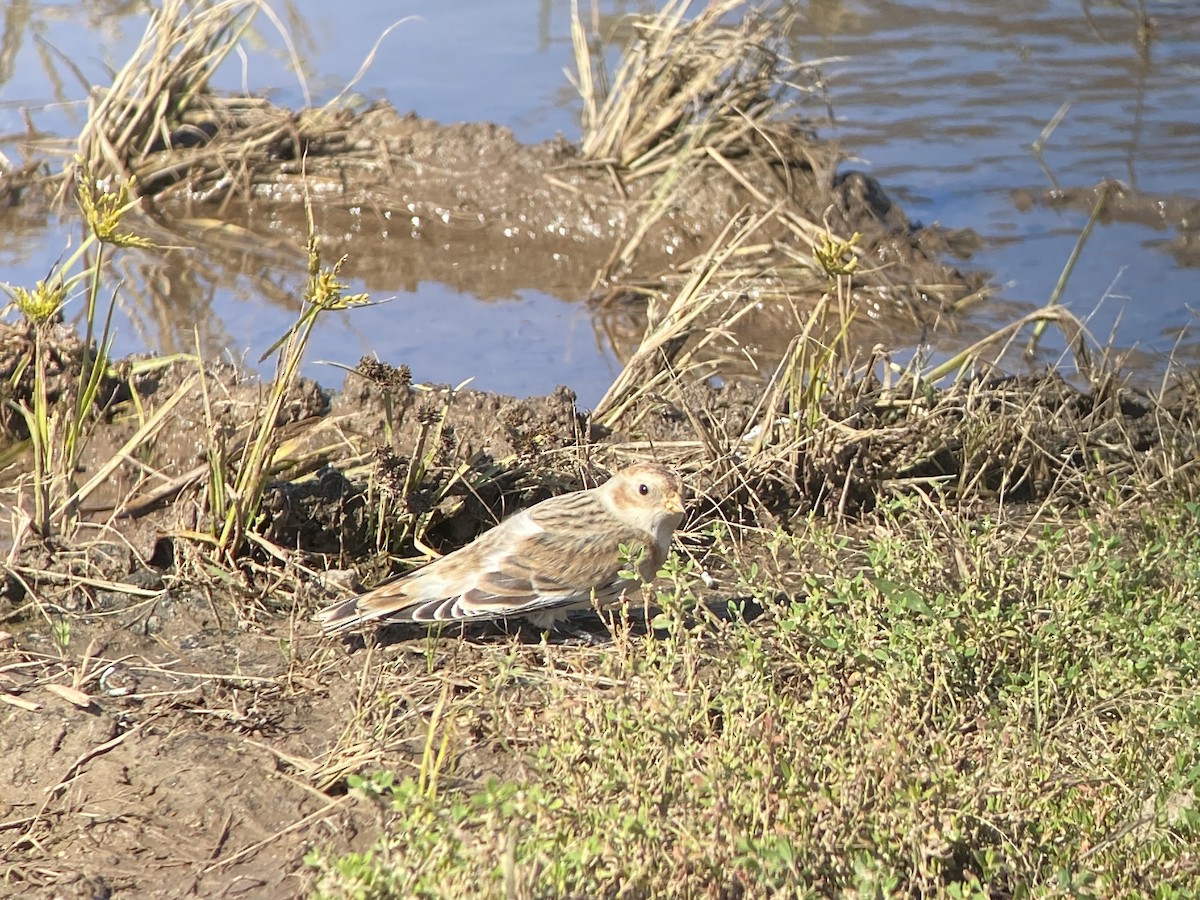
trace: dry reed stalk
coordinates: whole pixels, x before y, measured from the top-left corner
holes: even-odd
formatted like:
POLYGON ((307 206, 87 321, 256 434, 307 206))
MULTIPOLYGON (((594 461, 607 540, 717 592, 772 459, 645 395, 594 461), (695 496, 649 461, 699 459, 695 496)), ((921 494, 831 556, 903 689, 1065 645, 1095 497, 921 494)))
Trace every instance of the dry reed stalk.
POLYGON ((719 0, 705 5, 693 19, 684 21, 692 0, 672 0, 656 15, 631 20, 636 37, 624 53, 610 84, 601 59, 592 55, 576 8, 571 25, 576 62, 575 84, 583 101, 583 158, 646 174, 669 167, 682 150, 704 155, 711 146, 732 146, 763 125, 767 115, 788 110, 787 98, 804 80, 813 81, 813 67, 796 64, 778 51, 777 22, 754 12, 743 15, 736 26, 722 24, 744 5, 743 0, 719 0))
MULTIPOLYGON (((225 0, 215 3, 189 3, 184 0, 166 0, 152 15, 140 44, 107 89, 95 89, 91 95, 89 114, 78 141, 78 155, 98 181, 123 180, 134 174, 137 164, 161 147, 171 147, 183 139, 177 130, 188 124, 185 117, 205 90, 212 73, 238 43, 263 5, 257 0, 225 0)), ((207 144, 207 137, 199 124, 193 124, 193 139, 207 144)), ((68 175, 77 169, 68 165, 68 175)))
POLYGON ((770 217, 770 213, 757 217, 740 227, 732 220, 703 259, 693 267, 688 279, 660 319, 652 316, 638 349, 626 364, 593 411, 592 421, 610 428, 636 405, 639 399, 660 389, 679 373, 688 371, 697 351, 716 333, 731 326, 752 307, 735 285, 724 278, 724 268, 731 257, 770 217), (715 312, 717 324, 707 323, 715 312))

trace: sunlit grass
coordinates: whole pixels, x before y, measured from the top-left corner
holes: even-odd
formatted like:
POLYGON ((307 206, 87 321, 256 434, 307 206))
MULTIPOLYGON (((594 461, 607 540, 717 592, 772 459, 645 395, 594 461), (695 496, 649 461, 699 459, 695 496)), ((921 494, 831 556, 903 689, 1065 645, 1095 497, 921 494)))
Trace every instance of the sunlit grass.
MULTIPOLYGON (((755 619, 670 616, 657 635, 620 633, 603 654, 545 648, 546 663, 517 664, 500 648, 430 728, 453 721, 511 759, 520 776, 477 780, 448 761, 437 791, 422 790, 420 779, 398 778, 378 793, 391 804, 391 822, 370 854, 313 859, 323 896, 461 895, 512 896, 760 896, 766 893, 953 896, 1129 894, 1153 885, 1161 896, 1184 896, 1196 874, 1200 775, 1200 601, 1194 589, 1200 555, 1200 509, 1191 503, 1113 520, 1052 524, 938 513, 912 501, 896 501, 850 538, 816 520, 772 541, 774 561, 751 568, 732 558, 728 594, 755 598, 766 610, 755 619)), ((695 575, 677 565, 668 575, 684 596, 695 575)))
POLYGON ((130 181, 106 189, 94 180, 89 169, 81 164, 75 197, 86 230, 84 242, 33 287, 5 286, 27 327, 31 350, 14 374, 10 390, 27 371, 31 384, 28 398, 19 397, 5 401, 23 420, 28 437, 30 456, 29 475, 33 502, 32 527, 44 539, 59 530, 68 530, 78 520, 77 506, 97 485, 90 483, 80 489, 77 477, 80 459, 96 426, 104 381, 109 378, 112 319, 117 300, 115 288, 103 302, 107 260, 113 249, 150 247, 149 242, 131 232, 122 220, 137 204, 130 181), (83 333, 76 358, 68 361, 65 370, 75 367, 79 370, 60 401, 51 387, 63 341, 55 335, 65 305, 81 296, 83 333))
POLYGON ((310 210, 310 237, 307 249, 308 271, 297 322, 263 354, 263 360, 275 353, 275 370, 265 389, 265 396, 246 432, 247 437, 234 454, 222 441, 211 410, 207 405, 213 439, 208 450, 207 497, 214 548, 220 557, 229 560, 242 550, 248 534, 256 528, 261 501, 279 462, 277 455, 287 437, 280 427, 281 415, 285 404, 296 388, 301 362, 317 321, 323 314, 366 304, 368 295, 347 293, 347 285, 339 280, 345 257, 328 267, 323 268, 310 210))

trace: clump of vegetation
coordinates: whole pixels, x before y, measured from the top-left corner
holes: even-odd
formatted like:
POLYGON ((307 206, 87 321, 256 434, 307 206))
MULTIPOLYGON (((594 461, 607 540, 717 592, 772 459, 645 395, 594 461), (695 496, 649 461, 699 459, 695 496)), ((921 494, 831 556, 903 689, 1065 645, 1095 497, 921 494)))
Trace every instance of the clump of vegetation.
MULTIPOLYGON (((108 88, 93 91, 88 117, 78 141, 77 156, 98 179, 118 181, 136 178, 142 190, 154 193, 188 173, 212 155, 205 148, 225 124, 215 110, 205 110, 211 99, 206 87, 213 72, 235 48, 265 5, 258 0, 225 0, 213 3, 190 4, 180 0, 166 0, 153 16, 138 47, 108 88), (194 157, 190 162, 174 158, 161 165, 162 151, 174 148, 186 150, 194 157)), ((276 120, 252 137, 270 142, 284 130, 284 123, 276 120)), ((252 102, 235 104, 243 120, 266 105, 252 102)), ((251 137, 243 132, 238 139, 251 137)))
MULTIPOLYGON (((116 299, 115 290, 104 304, 101 295, 108 248, 146 248, 150 243, 127 230, 122 220, 136 204, 128 181, 110 192, 99 189, 85 167, 78 180, 76 198, 88 235, 71 256, 31 289, 23 286, 4 286, 25 323, 29 353, 9 378, 6 405, 22 419, 28 441, 17 446, 18 453, 27 446, 30 458, 29 481, 33 504, 30 524, 36 535, 47 539, 61 529, 70 529, 79 519, 79 505, 104 483, 125 457, 119 456, 81 485, 76 475, 99 410, 109 402, 115 381, 110 365, 111 325, 116 299), (64 306, 79 293, 83 295, 83 335, 71 360, 56 359, 64 342, 56 335, 64 306)), ((161 416, 144 422, 122 450, 130 453, 150 439, 162 424, 161 416)))
POLYGON ((835 372, 851 368, 857 312, 875 307, 919 325, 932 308, 948 312, 987 293, 947 270, 874 265, 869 262, 892 254, 881 244, 907 240, 861 209, 854 214, 842 193, 856 181, 837 177, 838 155, 815 138, 814 117, 801 118, 803 110, 828 106, 819 66, 791 60, 783 50, 790 21, 732 0, 707 4, 689 19, 690 1, 675 0, 655 16, 632 17, 625 48, 612 78, 577 13, 573 19, 574 79, 583 107, 580 158, 588 165, 605 167, 619 183, 651 182, 625 238, 596 277, 599 309, 619 308, 632 297, 648 304, 648 327, 628 365, 596 407, 594 420, 607 424, 622 416, 635 393, 661 394, 666 370, 674 375, 743 372, 748 353, 738 340, 740 322, 769 319, 786 332, 803 335, 790 349, 791 362, 780 370, 786 382, 798 359, 835 372), (717 180, 743 203, 706 251, 651 275, 627 276, 654 224, 671 215, 700 184, 717 180))
POLYGON ((575 6, 572 21, 572 38, 576 67, 574 79, 583 104, 581 156, 587 160, 613 165, 631 177, 642 177, 673 169, 681 173, 715 151, 734 156, 743 154, 759 140, 791 140, 798 135, 786 122, 799 90, 820 93, 820 76, 815 66, 794 62, 782 52, 780 37, 789 24, 747 7, 743 0, 728 0, 704 5, 695 16, 687 18, 692 0, 672 0, 655 16, 633 17, 625 21, 634 34, 610 79, 602 52, 595 52, 575 6))
MULTIPOLYGON (((209 445, 208 462, 207 497, 215 549, 222 558, 231 559, 239 553, 255 527, 261 500, 270 480, 279 475, 278 457, 285 440, 280 425, 284 405, 296 383, 302 358, 318 318, 328 312, 347 309, 367 302, 366 294, 346 294, 346 285, 339 280, 345 257, 330 267, 322 268, 317 239, 311 235, 307 249, 308 269, 301 311, 295 324, 263 354, 263 358, 277 353, 275 372, 267 387, 266 397, 246 429, 247 436, 235 457, 231 459, 211 411, 208 406, 210 432, 217 439, 209 445), (231 467, 233 480, 227 482, 227 472, 231 467)), ((297 461, 291 460, 283 468, 295 467, 297 461)))
MULTIPOLYGON (((767 558, 743 560, 736 545, 716 534, 719 558, 726 564, 721 617, 684 615, 697 598, 698 573, 676 559, 667 565, 658 629, 646 632, 616 622, 613 645, 600 650, 500 647, 455 674, 456 692, 431 712, 422 763, 416 774, 372 779, 370 796, 390 809, 390 824, 371 851, 331 859, 314 853, 319 896, 380 897, 412 894, 502 896, 738 895, 764 893, 955 896, 1137 893, 1151 883, 1164 896, 1183 896, 1197 873, 1187 848, 1200 836, 1197 605, 1191 585, 1200 553, 1200 509, 1192 502, 1102 519, 1063 517, 1062 524, 933 510, 923 499, 888 502, 851 531, 817 518, 767 536, 767 558), (508 777, 476 777, 466 761, 480 745, 508 748, 520 764, 508 777)), ((416 690, 435 691, 436 676, 416 690)))

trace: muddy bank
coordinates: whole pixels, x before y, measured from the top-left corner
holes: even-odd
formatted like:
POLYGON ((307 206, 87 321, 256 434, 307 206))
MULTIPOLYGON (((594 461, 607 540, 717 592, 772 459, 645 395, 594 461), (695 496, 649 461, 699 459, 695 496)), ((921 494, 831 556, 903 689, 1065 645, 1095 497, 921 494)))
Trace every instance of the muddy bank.
MULTIPOLYGON (((556 261, 590 273, 604 272, 615 245, 628 238, 653 200, 656 181, 629 177, 581 158, 578 146, 562 139, 535 145, 520 144, 509 130, 489 123, 446 125, 379 103, 361 114, 302 121, 290 144, 246 173, 247 182, 224 180, 211 185, 212 175, 203 166, 168 185, 152 182, 147 192, 170 220, 217 213, 264 233, 290 235, 302 247, 306 228, 301 208, 306 196, 316 202, 322 236, 337 240, 385 239, 416 280, 438 276, 450 263, 473 255, 500 259, 521 256, 523 263, 556 261)), ((892 268, 888 283, 953 286, 965 277, 935 257, 949 246, 942 232, 915 227, 875 180, 860 172, 837 172, 840 152, 797 121, 790 146, 746 149, 739 159, 738 177, 719 165, 697 166, 682 175, 685 186, 674 195, 670 214, 653 222, 636 255, 612 275, 634 279, 677 266, 706 251, 731 220, 758 207, 782 203, 809 221, 825 222, 835 234, 863 233, 865 256, 892 268)), ((504 267, 489 272, 499 296, 532 282, 508 282, 517 275, 504 267)), ((763 242, 788 239, 777 225, 762 232, 763 242)), ((214 140, 236 141, 239 135, 216 132, 214 140)))
MULTIPOLYGON (((373 540, 377 551, 396 550, 373 538, 368 499, 399 493, 395 515, 418 514, 433 528, 463 516, 443 537, 451 544, 463 543, 484 523, 555 490, 571 490, 634 454, 663 455, 697 475, 697 492, 706 493, 729 473, 723 458, 737 458, 795 412, 787 407, 770 409, 756 380, 676 380, 669 389, 638 398, 615 425, 600 429, 567 388, 526 400, 416 383, 406 366, 364 359, 337 393, 304 378, 292 385, 274 423, 299 462, 282 470, 266 501, 261 534, 282 547, 334 555, 340 563, 362 555, 373 540), (456 472, 450 495, 440 494, 435 473, 456 472), (424 454, 421 477, 412 478, 414 458, 424 454)), ((911 478, 950 478, 1023 488, 1019 498, 1037 499, 1045 490, 1031 486, 1037 472, 1087 471, 1080 454, 1126 467, 1129 454, 1183 449, 1192 400, 1184 389, 1164 408, 1160 399, 1122 387, 1117 373, 1095 378, 1090 390, 1069 386, 1056 376, 1023 379, 987 374, 943 389, 876 382, 877 370, 820 400, 823 420, 772 474, 792 512, 813 508, 846 512, 867 505, 889 484, 911 478), (960 434, 985 428, 990 440, 973 447, 960 434), (1106 430, 1130 440, 1106 440, 1094 451, 1087 443, 1106 430)), ((245 429, 263 402, 264 384, 230 364, 136 358, 112 363, 99 386, 99 422, 77 474, 81 479, 112 458, 156 408, 171 401, 171 425, 140 451, 143 458, 119 466, 83 512, 96 523, 115 515, 125 531, 132 522, 147 536, 136 544, 142 556, 153 555, 158 534, 203 529, 197 502, 179 502, 203 490, 215 439, 234 461, 248 437, 245 429), (184 384, 203 376, 208 388, 184 384)), ((10 442, 28 438, 19 409, 33 403, 33 329, 22 324, 0 326, 0 372, 6 385, 1 423, 10 442)), ((45 375, 48 402, 71 401, 85 347, 72 330, 56 324, 47 333, 45 375)), ((19 479, 22 463, 17 457, 7 477, 19 479)), ((788 508, 765 510, 787 518, 788 508)))
MULTIPOLYGON (((407 368, 364 359, 336 392, 304 378, 295 383, 273 425, 285 439, 276 474, 268 483, 255 531, 284 552, 308 555, 319 569, 370 566, 373 559, 411 551, 412 531, 388 529, 419 517, 425 538, 436 550, 458 547, 511 512, 552 495, 590 485, 632 459, 649 456, 666 460, 684 472, 707 517, 758 514, 784 523, 802 513, 856 514, 895 492, 931 485, 964 499, 980 495, 1021 502, 1089 496, 1087 482, 1096 472, 1129 474, 1129 489, 1169 474, 1200 450, 1195 444, 1196 393, 1183 383, 1163 396, 1148 395, 1109 377, 1084 390, 1053 374, 1038 377, 982 376, 939 389, 880 383, 869 377, 821 400, 820 420, 804 426, 800 443, 790 443, 797 419, 786 409, 767 409, 760 388, 748 382, 698 382, 638 399, 616 426, 600 427, 567 387, 526 399, 416 382, 407 368)), ((139 429, 140 418, 169 403, 171 426, 119 467, 82 510, 106 542, 126 545, 115 561, 101 554, 93 577, 120 581, 126 561, 155 559, 168 568, 196 560, 182 535, 206 529, 203 499, 216 447, 233 463, 245 445, 247 424, 262 405, 263 384, 230 365, 205 365, 205 389, 196 384, 197 364, 182 360, 132 374, 138 359, 115 363, 102 410, 75 476, 83 480, 114 457, 139 429)), ((54 357, 66 366, 55 377, 70 386, 77 377, 78 340, 71 337, 54 357)), ((62 544, 39 542, 26 532, 24 550, 50 571, 62 544)), ((21 456, 8 469, 6 492, 21 501, 21 456)), ((30 351, 14 329, 0 347, 22 356, 30 351)), ((8 442, 25 441, 20 417, 8 418, 8 442)), ((10 587, 9 603, 21 602, 25 592, 10 587)), ((14 369, 14 359, 0 359, 0 371, 14 369)), ((281 562, 250 548, 265 564, 281 562)))
POLYGON ((646 292, 667 295, 714 246, 731 222, 748 222, 773 210, 751 236, 736 288, 751 296, 760 280, 770 293, 788 293, 789 302, 765 301, 740 323, 737 337, 769 366, 803 324, 807 309, 828 286, 828 278, 809 261, 820 229, 844 236, 861 234, 855 296, 862 307, 851 330, 862 347, 884 340, 916 343, 959 301, 979 290, 986 276, 959 270, 948 258, 972 242, 970 236, 915 226, 879 184, 861 172, 839 171, 840 152, 799 120, 782 128, 789 140, 748 140, 719 161, 700 161, 681 170, 662 210, 663 184, 583 159, 578 146, 563 140, 524 146, 508 130, 491 124, 444 125, 378 104, 361 113, 296 114, 262 107, 255 114, 278 120, 279 144, 268 153, 238 153, 245 136, 236 119, 211 125, 197 148, 160 148, 136 166, 151 218, 139 230, 165 245, 191 245, 201 255, 175 259, 204 284, 216 272, 242 273, 290 258, 298 263, 309 232, 305 198, 314 205, 313 223, 329 255, 349 254, 353 273, 370 290, 412 290, 422 282, 436 282, 487 301, 535 290, 572 303, 590 298, 604 306, 622 305, 634 315, 629 329, 601 328, 619 356, 628 355, 645 325, 646 292), (211 165, 213 154, 240 169, 237 178, 211 165))

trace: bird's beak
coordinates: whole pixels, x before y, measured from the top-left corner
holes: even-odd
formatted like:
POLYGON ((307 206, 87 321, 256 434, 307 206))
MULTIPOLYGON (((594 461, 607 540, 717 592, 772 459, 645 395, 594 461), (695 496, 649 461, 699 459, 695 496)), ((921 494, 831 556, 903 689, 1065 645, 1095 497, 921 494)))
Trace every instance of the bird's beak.
POLYGON ((682 515, 685 511, 682 498, 678 493, 668 496, 666 503, 666 507, 669 512, 682 515))

